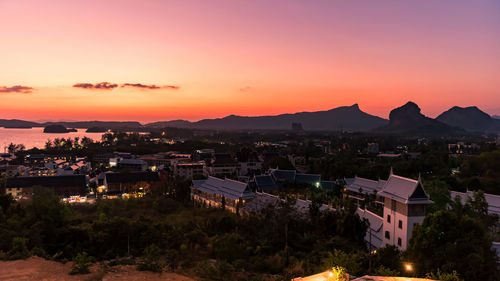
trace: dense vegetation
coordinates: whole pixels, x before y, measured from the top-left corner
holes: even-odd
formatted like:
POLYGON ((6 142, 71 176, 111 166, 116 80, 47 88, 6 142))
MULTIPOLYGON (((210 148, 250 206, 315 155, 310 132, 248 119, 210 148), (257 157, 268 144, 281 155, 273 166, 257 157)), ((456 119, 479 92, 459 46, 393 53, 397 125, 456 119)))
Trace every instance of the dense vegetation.
MULTIPOLYGON (((351 275, 359 276, 370 273, 380 275, 397 275, 454 274, 466 280, 475 280, 473 276, 481 276, 481 280, 494 280, 498 277, 495 263, 496 257, 491 248, 491 232, 487 230, 498 221, 484 212, 484 198, 479 194, 465 205, 455 202, 451 211, 441 210, 427 216, 423 224, 416 227, 408 252, 402 253, 394 247, 381 248, 371 255, 367 250, 363 240, 367 225, 354 214, 355 206, 350 201, 344 201, 341 212, 321 212, 313 211, 305 215, 296 214, 292 207, 294 202, 290 198, 277 209, 264 210, 259 216, 239 216, 220 209, 210 209, 196 206, 186 200, 182 191, 173 192, 174 197, 150 196, 138 199, 118 200, 103 200, 93 204, 70 205, 64 204, 48 189, 38 187, 31 202, 18 203, 7 196, 0 196, 0 259, 20 259, 35 255, 64 262, 72 259, 76 265, 72 273, 86 273, 91 260, 137 264, 138 269, 156 271, 171 270, 209 280, 288 280, 293 277, 316 273, 340 264, 351 275), (416 272, 404 272, 403 261, 411 260, 416 266, 416 272)), ((180 183, 179 189, 187 188, 180 183)))
POLYGON ((304 217, 297 215, 289 205, 284 206, 279 211, 269 210, 259 216, 241 217, 220 209, 209 209, 181 203, 178 199, 160 196, 137 199, 99 201, 95 204, 73 205, 64 204, 46 188, 37 188, 33 199, 26 203, 18 203, 6 196, 0 197, 0 256, 4 259, 14 259, 25 258, 33 254, 61 261, 72 260, 82 260, 87 254, 99 261, 110 260, 119 261, 126 257, 137 257, 138 268, 157 271, 163 269, 177 270, 212 280, 259 279, 269 275, 278 275, 286 279, 323 270, 333 265, 325 264, 334 249, 350 252, 361 252, 365 251, 363 240, 366 224, 353 214, 354 208, 339 212, 333 212, 304 217))

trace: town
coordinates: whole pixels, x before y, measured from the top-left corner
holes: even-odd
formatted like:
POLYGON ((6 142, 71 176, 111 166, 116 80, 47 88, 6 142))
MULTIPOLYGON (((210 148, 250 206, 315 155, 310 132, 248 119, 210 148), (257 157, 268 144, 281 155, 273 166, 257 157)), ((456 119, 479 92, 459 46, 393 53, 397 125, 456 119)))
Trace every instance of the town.
MULTIPOLYGON (((124 246, 122 230, 114 234, 116 241, 97 249, 83 247, 87 238, 70 242, 73 248, 59 253, 51 252, 45 234, 39 237, 44 242, 28 241, 20 242, 15 232, 3 232, 0 252, 5 257, 19 255, 13 244, 18 243, 47 255, 60 255, 59 260, 83 252, 101 260, 130 258, 135 255, 140 256, 163 243, 170 243, 166 265, 173 269, 194 270, 192 262, 177 260, 189 248, 195 247, 196 259, 209 269, 196 275, 213 280, 228 278, 228 272, 248 271, 252 274, 275 273, 291 279, 311 275, 335 265, 343 266, 351 276, 375 275, 423 276, 427 274, 442 274, 432 270, 441 263, 449 269, 448 274, 466 277, 471 275, 495 276, 500 248, 499 218, 500 212, 500 197, 497 193, 500 138, 490 135, 442 138, 398 137, 347 132, 323 133, 296 130, 277 132, 235 132, 167 128, 147 133, 107 132, 99 142, 86 139, 57 139, 47 142, 44 149, 27 149, 15 144, 8 145, 0 156, 1 185, 2 191, 0 226, 7 230, 18 212, 13 209, 34 204, 37 197, 48 192, 58 197, 62 208, 71 208, 73 213, 90 212, 96 207, 107 211, 86 223, 94 224, 106 218, 112 219, 110 208, 123 208, 127 212, 136 207, 117 207, 118 202, 149 202, 154 210, 171 209, 168 213, 187 208, 195 216, 217 216, 219 227, 229 227, 228 233, 211 236, 203 227, 189 230, 197 232, 195 242, 158 241, 151 237, 147 246, 128 235, 124 246), (475 251, 481 258, 476 264, 465 267, 464 261, 426 256, 427 251, 438 251, 449 244, 463 243, 463 250, 471 247, 463 240, 461 230, 452 230, 440 220, 454 220, 458 223, 469 223, 464 214, 476 220, 478 230, 489 243, 475 251), (279 221, 273 230, 273 245, 266 245, 265 241, 245 241, 261 250, 241 249, 244 254, 224 252, 258 229, 246 232, 240 224, 255 223, 253 227, 274 220, 279 221), (314 250, 314 243, 307 240, 316 236, 330 250, 314 250), (258 268, 255 261, 245 264, 243 259, 257 258, 270 259, 258 268), (446 237, 428 237, 428 231, 444 231, 446 237), (215 257, 216 265, 205 264, 204 257, 215 257), (225 213, 196 214, 202 209, 225 213), (207 248, 220 244, 221 250, 207 248), (272 258, 282 260, 273 266, 272 258), (307 263, 296 260, 300 255, 307 263)), ((148 267, 158 268, 154 261, 149 261, 148 267)), ((194 223, 195 219, 187 217, 185 223, 194 223)), ((124 214, 114 214, 118 220, 124 214)), ((473 225, 462 231, 472 231, 473 225)), ((129 221, 126 228, 133 229, 129 221)))

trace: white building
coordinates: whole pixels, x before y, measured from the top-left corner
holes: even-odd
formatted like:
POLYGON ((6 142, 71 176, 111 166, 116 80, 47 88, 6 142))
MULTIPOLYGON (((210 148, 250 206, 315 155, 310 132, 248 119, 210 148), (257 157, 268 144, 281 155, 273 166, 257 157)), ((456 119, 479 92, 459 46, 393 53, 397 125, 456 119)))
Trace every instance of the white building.
POLYGON ((420 224, 424 219, 426 212, 426 205, 433 203, 425 192, 420 178, 415 180, 394 175, 391 173, 386 183, 381 191, 376 195, 384 197, 383 228, 383 240, 382 245, 394 245, 402 250, 406 250, 415 224, 420 224))

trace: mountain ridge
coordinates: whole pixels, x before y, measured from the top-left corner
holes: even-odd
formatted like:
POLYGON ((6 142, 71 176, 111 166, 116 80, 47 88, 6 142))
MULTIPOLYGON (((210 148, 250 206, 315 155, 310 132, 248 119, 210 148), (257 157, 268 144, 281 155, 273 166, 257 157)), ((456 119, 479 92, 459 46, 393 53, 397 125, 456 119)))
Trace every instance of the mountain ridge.
POLYGON ((343 106, 322 111, 288 113, 276 115, 254 116, 246 116, 230 115, 220 118, 208 119, 204 119, 194 122, 182 120, 159 122, 145 125, 150 127, 173 126, 182 128, 205 129, 232 130, 287 130, 291 129, 293 123, 299 123, 303 126, 304 130, 325 131, 344 130, 367 131, 387 123, 387 120, 361 111, 358 104, 354 104, 350 106, 343 106))
POLYGON ((463 107, 455 106, 440 114, 436 119, 448 125, 458 127, 470 132, 500 132, 500 120, 495 119, 475 106, 463 107))
POLYGON ((224 117, 191 121, 179 119, 175 120, 151 122, 142 124, 136 121, 85 121, 35 122, 16 119, 0 119, 0 127, 19 128, 44 127, 50 125, 61 125, 72 128, 102 128, 108 130, 129 130, 134 131, 152 129, 161 129, 169 127, 191 129, 240 130, 291 130, 293 123, 299 124, 307 131, 359 131, 387 133, 407 133, 411 131, 418 133, 444 134, 449 133, 491 131, 500 131, 500 120, 495 119, 475 106, 463 107, 455 106, 444 112, 434 119, 424 116, 418 106, 412 102, 408 102, 404 105, 392 110, 389 116, 389 120, 369 114, 361 110, 357 103, 349 106, 343 106, 321 111, 304 111, 293 113, 287 113, 275 115, 251 116, 243 116, 232 114, 224 117))
POLYGON ((379 128, 375 131, 382 133, 389 134, 414 135, 432 135, 455 134, 464 133, 465 131, 459 128, 453 127, 434 119, 428 117, 422 114, 420 107, 415 103, 410 101, 405 104, 392 110, 389 116, 389 124, 379 128))

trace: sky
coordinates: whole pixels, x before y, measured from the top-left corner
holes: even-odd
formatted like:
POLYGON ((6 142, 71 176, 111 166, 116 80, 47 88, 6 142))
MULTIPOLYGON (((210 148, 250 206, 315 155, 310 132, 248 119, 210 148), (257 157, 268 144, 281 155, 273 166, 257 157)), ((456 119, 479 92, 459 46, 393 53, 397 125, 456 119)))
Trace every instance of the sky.
POLYGON ((338 1, 330 0, 115 0, 0 0, 0 119, 49 120, 135 120, 143 122, 178 119, 196 120, 233 114, 251 116, 322 110, 358 103, 362 111, 386 118, 392 109, 412 100, 420 106, 424 114, 433 117, 453 106, 476 106, 490 114, 500 115, 500 0, 363 0, 338 1))

